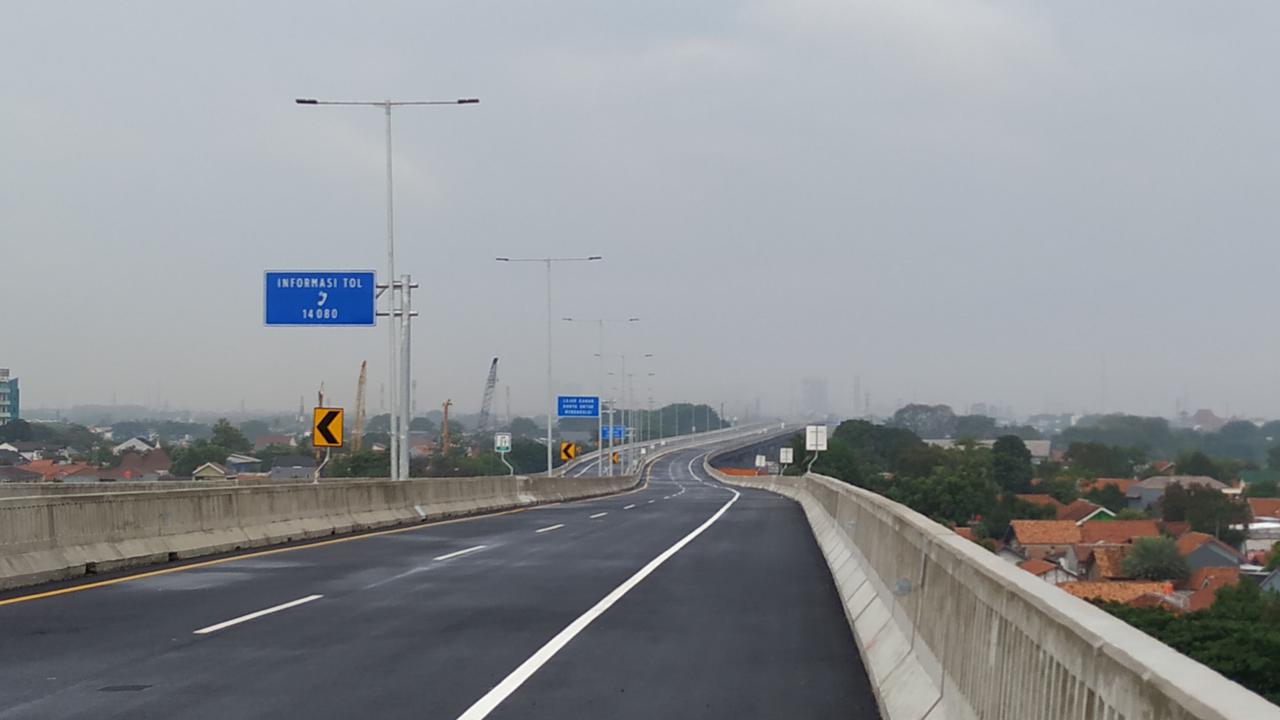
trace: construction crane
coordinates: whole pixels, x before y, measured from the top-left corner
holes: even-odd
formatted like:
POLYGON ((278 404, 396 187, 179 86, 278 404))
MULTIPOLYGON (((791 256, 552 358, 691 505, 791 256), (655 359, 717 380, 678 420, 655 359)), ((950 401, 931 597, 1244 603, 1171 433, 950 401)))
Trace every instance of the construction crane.
POLYGON ((477 432, 482 434, 491 429, 491 413, 497 377, 498 357, 493 357, 484 389, 477 428, 477 432))
POLYGON ((356 408, 352 436, 352 452, 359 452, 362 448, 365 417, 367 366, 367 361, 362 361, 359 376, 356 395, 356 408))
POLYGON ((453 404, 451 399, 447 399, 442 405, 443 412, 442 431, 442 440, 441 445, 443 454, 447 455, 450 448, 449 421, 449 409, 453 404))

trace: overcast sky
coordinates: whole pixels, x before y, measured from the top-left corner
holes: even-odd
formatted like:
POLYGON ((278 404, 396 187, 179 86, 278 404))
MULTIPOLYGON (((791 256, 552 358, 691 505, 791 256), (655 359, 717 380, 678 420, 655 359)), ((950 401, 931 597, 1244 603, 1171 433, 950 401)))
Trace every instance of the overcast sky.
MULTIPOLYGON (((880 412, 904 401, 1011 404, 1018 412, 1108 410, 1171 414, 1178 397, 1222 413, 1280 416, 1280 339, 1276 279, 1280 261, 1280 97, 1275 94, 1280 12, 1278 3, 760 0, 741 2, 29 2, 8 4, 0 31, 0 308, 0 362, 21 377, 26 407, 125 401, 206 409, 293 408, 324 381, 337 402, 351 403, 360 360, 370 360, 371 412, 386 377, 384 329, 271 329, 262 327, 262 270, 274 268, 384 268, 383 120, 378 109, 297 107, 292 99, 482 99, 481 105, 403 110, 395 118, 398 266, 420 282, 414 365, 422 411, 450 397, 466 412, 478 406, 489 359, 497 354, 517 414, 541 411, 545 391, 545 297, 541 267, 495 264, 494 255, 603 254, 604 263, 556 269, 554 316, 642 316, 643 322, 609 332, 607 352, 654 353, 651 363, 655 400, 723 401, 730 416, 759 396, 767 409, 787 410, 802 376, 827 377, 834 409, 849 410, 855 373, 880 412)), ((594 327, 556 323, 557 389, 590 392, 597 384, 594 327)))

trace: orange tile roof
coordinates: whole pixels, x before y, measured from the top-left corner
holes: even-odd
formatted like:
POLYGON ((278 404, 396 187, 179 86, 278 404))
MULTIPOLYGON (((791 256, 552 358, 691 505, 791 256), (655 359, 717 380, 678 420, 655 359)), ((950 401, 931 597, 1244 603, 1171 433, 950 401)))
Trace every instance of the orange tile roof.
POLYGON ((1059 567, 1052 563, 1039 559, 1031 559, 1018 563, 1018 567, 1031 573, 1037 576, 1041 576, 1059 567))
POLYGON ((1280 519, 1280 498, 1249 498, 1247 501, 1255 519, 1264 517, 1280 519))
POLYGON ((1057 587, 1077 597, 1088 600, 1100 600, 1106 602, 1127 603, 1147 594, 1167 595, 1173 592, 1172 583, 1141 581, 1106 582, 1074 581, 1059 584, 1057 587))
POLYGON ((1074 522, 1057 520, 1012 520, 1010 525, 1017 540, 1024 545, 1066 545, 1079 543, 1081 539, 1081 532, 1074 522))
POLYGON ((1219 541, 1211 535, 1205 533, 1194 531, 1182 534, 1177 540, 1175 544, 1180 555, 1187 556, 1205 544, 1212 543, 1219 545, 1223 549, 1239 559, 1240 554, 1237 550, 1219 541))
POLYGON ((1044 494, 1016 494, 1015 497, 1019 500, 1037 505, 1053 507, 1056 510, 1063 507, 1062 503, 1050 495, 1044 494))
POLYGON ((1186 533, 1190 530, 1190 523, 1186 521, 1162 521, 1161 525, 1163 532, 1176 538, 1186 533))
POLYGON ((1102 507, 1087 500, 1082 499, 1078 499, 1059 509, 1057 515, 1057 519, 1062 520, 1070 520, 1074 522, 1079 522, 1093 513, 1102 507))
POLYGON ((1114 520, 1110 521, 1087 523, 1080 527, 1081 537, 1086 544, 1108 543, 1116 544, 1129 542, 1136 537, 1159 537, 1160 533, 1154 520, 1114 520))
POLYGON ((1090 482, 1082 484, 1080 487, 1081 492, 1089 492, 1095 490, 1099 490, 1109 484, 1117 486, 1122 493, 1126 493, 1132 485, 1138 482, 1135 478, 1098 478, 1090 482))
POLYGON ((976 542, 976 538, 971 527, 958 527, 954 529, 957 534, 966 539, 971 541, 976 542))
POLYGON ((1213 605, 1216 599, 1216 592, 1219 588, 1237 584, 1240 580, 1239 568, 1203 568, 1195 572, 1186 583, 1187 588, 1192 590, 1188 603, 1187 609, 1192 612, 1205 609, 1213 605))
POLYGON ((1123 568, 1123 562, 1132 546, 1126 545, 1101 545, 1093 547, 1092 559, 1096 565, 1099 575, 1105 579, 1110 580, 1122 579, 1128 577, 1123 568))

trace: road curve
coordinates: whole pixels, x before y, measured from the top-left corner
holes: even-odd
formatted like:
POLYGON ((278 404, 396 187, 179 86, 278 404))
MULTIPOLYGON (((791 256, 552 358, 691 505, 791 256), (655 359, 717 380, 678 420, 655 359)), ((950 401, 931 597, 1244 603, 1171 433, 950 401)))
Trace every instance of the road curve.
MULTIPOLYGON (((702 473, 703 450, 690 448, 655 461, 646 487, 628 494, 356 537, 344 542, 262 553, 111 585, 0 606, 0 718, 275 718, 279 717, 600 718, 700 717, 875 718, 875 703, 828 570, 797 504, 771 494, 727 488, 702 473)), ((38 595, 36 587, 2 599, 38 595)))

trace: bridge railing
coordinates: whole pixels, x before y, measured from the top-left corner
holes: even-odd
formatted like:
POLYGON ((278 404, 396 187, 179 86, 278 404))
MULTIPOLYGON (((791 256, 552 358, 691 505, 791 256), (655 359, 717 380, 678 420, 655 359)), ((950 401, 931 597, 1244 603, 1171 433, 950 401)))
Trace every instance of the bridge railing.
POLYGON ((873 493, 821 475, 798 477, 732 477, 719 474, 708 465, 708 470, 727 483, 765 489, 794 498, 802 505, 831 569, 885 718, 950 718, 1124 720, 1257 720, 1280 717, 1280 708, 1111 615, 999 559, 977 545, 904 506, 873 493))

